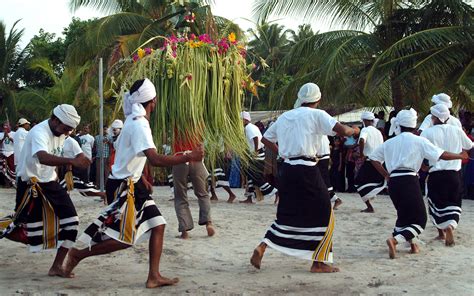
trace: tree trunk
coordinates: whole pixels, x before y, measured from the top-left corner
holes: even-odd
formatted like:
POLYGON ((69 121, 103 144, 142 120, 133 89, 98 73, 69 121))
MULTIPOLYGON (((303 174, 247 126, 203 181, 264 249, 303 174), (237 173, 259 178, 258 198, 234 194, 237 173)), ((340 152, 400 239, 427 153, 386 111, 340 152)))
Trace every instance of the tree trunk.
POLYGON ((403 95, 401 84, 396 78, 391 77, 391 81, 392 99, 393 107, 394 107, 396 112, 397 112, 404 108, 404 104, 403 95))

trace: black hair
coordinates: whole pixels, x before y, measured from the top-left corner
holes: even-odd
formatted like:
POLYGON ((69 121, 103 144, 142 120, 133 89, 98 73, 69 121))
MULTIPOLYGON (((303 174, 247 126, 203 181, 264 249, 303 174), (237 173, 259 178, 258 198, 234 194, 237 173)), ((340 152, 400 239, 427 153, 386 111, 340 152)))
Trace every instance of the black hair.
POLYGON ((385 112, 382 110, 378 112, 379 116, 381 114, 385 115, 385 112))
POLYGON ((417 128, 412 128, 401 126, 400 125, 401 132, 411 132, 411 133, 415 131, 416 129, 417 128))

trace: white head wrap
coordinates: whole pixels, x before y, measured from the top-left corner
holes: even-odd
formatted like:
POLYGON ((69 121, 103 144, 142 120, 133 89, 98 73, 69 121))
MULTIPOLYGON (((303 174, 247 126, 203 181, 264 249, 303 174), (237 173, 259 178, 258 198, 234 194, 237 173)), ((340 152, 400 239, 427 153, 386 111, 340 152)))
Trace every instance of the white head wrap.
POLYGON ((76 128, 79 125, 81 117, 78 114, 74 106, 66 104, 63 104, 59 105, 53 109, 53 114, 64 124, 72 128, 76 128))
POLYGON ((246 120, 251 121, 251 117, 249 112, 244 111, 242 112, 241 113, 241 118, 246 120))
POLYGON ((450 116, 450 112, 447 106, 443 104, 439 104, 432 106, 430 109, 432 115, 438 118, 441 122, 445 123, 449 118, 450 116))
POLYGON ((412 108, 409 110, 403 110, 398 113, 397 116, 391 119, 391 124, 389 132, 389 135, 396 134, 394 135, 399 135, 401 132, 401 128, 402 126, 408 128, 416 128, 417 122, 417 112, 412 108))
POLYGON ((316 84, 312 83, 305 83, 300 89, 298 93, 298 97, 294 105, 294 109, 302 106, 303 104, 307 103, 311 103, 318 102, 321 98, 321 92, 319 88, 316 84))
POLYGON ((149 101, 156 97, 156 91, 155 87, 151 81, 146 77, 143 83, 138 90, 137 90, 132 94, 129 92, 125 93, 123 99, 123 108, 125 116, 128 116, 132 114, 136 117, 137 116, 145 116, 146 112, 144 108, 141 104, 149 101))
POLYGON ((441 94, 437 94, 432 97, 432 101, 435 105, 438 104, 443 104, 447 106, 447 108, 452 108, 452 102, 450 96, 444 93, 439 93, 441 94))
POLYGON ((361 116, 361 120, 374 120, 375 118, 375 117, 374 113, 367 111, 363 111, 365 112, 362 112, 361 116))
POLYGON ((117 119, 113 121, 111 125, 111 126, 113 129, 117 129, 117 128, 121 129, 123 128, 123 124, 122 120, 117 119))

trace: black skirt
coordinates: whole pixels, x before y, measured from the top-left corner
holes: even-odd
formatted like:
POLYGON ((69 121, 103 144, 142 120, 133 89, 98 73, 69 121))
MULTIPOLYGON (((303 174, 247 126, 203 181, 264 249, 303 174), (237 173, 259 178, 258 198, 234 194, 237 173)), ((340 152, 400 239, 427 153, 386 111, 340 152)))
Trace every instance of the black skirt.
POLYGON ((329 170, 329 158, 324 158, 319 160, 317 166, 320 172, 322 178, 328 190, 330 200, 333 202, 338 198, 335 193, 334 189, 331 183, 331 178, 329 170))
POLYGON ((458 171, 447 170, 445 171, 430 172, 428 179, 428 195, 429 213, 432 223, 439 229, 445 229, 450 226, 456 229, 462 212, 461 206, 462 202, 461 195, 461 177, 458 171))
POLYGON ((355 179, 355 186, 360 196, 364 202, 374 198, 377 194, 381 192, 386 186, 384 178, 375 168, 370 161, 365 161, 361 167, 355 179))
POLYGON ((322 262, 332 262, 332 239, 334 228, 334 218, 327 188, 317 166, 295 165, 291 165, 287 163, 282 163, 279 167, 279 192, 280 198, 277 211, 277 219, 270 227, 265 235, 264 242, 269 246, 288 255, 295 256, 304 259, 322 262))
MULTIPOLYGON (((388 183, 388 190, 391 199, 397 212, 397 218, 393 234, 393 236, 399 243, 412 240, 422 233, 426 225, 427 219, 427 214, 417 175, 399 175, 401 176, 391 177, 388 183)), ((394 171, 390 174, 415 174, 414 172, 408 171, 394 171)))

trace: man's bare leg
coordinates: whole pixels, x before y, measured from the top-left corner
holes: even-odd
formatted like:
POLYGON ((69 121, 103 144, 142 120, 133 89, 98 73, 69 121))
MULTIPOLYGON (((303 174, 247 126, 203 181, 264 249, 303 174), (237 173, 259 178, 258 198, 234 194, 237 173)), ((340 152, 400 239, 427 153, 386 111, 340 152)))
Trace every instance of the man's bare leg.
POLYGON ((116 251, 125 249, 131 246, 120 242, 113 239, 109 239, 99 243, 93 246, 89 249, 87 248, 79 250, 75 248, 71 248, 67 254, 67 259, 63 269, 65 274, 65 276, 69 276, 72 272, 75 267, 79 264, 79 262, 88 257, 94 256, 111 253, 116 251))
POLYGON ((250 260, 250 262, 255 268, 260 269, 261 265, 261 262, 263 258, 267 245, 266 243, 262 242, 255 248, 252 256, 250 260))
POLYGON ((211 221, 210 221, 206 223, 206 228, 208 236, 210 237, 214 236, 215 232, 215 230, 211 221))
POLYGON ((343 203, 341 199, 339 198, 337 198, 334 204, 333 209, 336 210, 337 210, 342 203, 343 203))
POLYGON ((441 229, 438 229, 438 236, 434 238, 436 239, 434 240, 445 240, 446 236, 445 238, 445 230, 441 229))
POLYGON ((146 283, 146 288, 155 288, 169 285, 173 285, 179 282, 178 278, 169 279, 164 277, 160 275, 159 267, 163 246, 163 242, 165 225, 160 225, 151 229, 151 235, 149 243, 149 270, 148 277, 146 283))
POLYGON ((189 237, 188 231, 183 231, 182 230, 181 235, 177 236, 179 238, 184 239, 188 239, 189 237))
POLYGON ((410 249, 411 247, 410 252, 412 254, 418 254, 420 251, 420 249, 418 245, 412 241, 410 241, 410 249))
POLYGON ((224 186, 222 187, 229 195, 229 199, 228 197, 227 203, 234 203, 232 202, 236 199, 236 195, 234 194, 229 186, 224 186))
POLYGON ((451 247, 455 245, 454 236, 454 229, 450 224, 446 230, 446 236, 445 245, 451 247))
POLYGON ((314 261, 311 267, 310 272, 315 273, 331 273, 338 272, 341 270, 337 267, 334 267, 321 262, 314 261))
POLYGON ((395 259, 396 255, 396 246, 398 242, 392 237, 388 239, 387 238, 386 242, 389 248, 389 258, 391 259, 395 259))
POLYGON ((68 253, 69 249, 62 247, 61 246, 58 250, 52 265, 48 273, 49 276, 57 276, 71 278, 75 276, 71 272, 67 273, 65 273, 62 267, 65 258, 68 253))
POLYGON ((373 213, 375 212, 374 209, 369 200, 368 200, 365 202, 367 206, 367 208, 363 210, 361 210, 361 212, 366 213, 373 213))
POLYGON ((218 198, 216 194, 214 186, 211 185, 210 188, 211 197, 210 200, 214 202, 218 201, 218 198))

